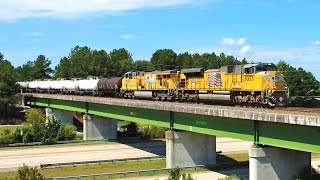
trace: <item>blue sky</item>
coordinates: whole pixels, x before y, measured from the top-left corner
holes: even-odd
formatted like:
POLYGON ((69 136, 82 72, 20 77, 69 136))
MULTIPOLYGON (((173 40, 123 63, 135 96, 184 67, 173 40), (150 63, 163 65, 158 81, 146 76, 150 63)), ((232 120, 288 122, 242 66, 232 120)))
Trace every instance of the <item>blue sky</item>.
POLYGON ((16 66, 21 65, 29 60, 33 60, 40 54, 46 55, 52 62, 54 67, 62 57, 67 56, 71 48, 77 45, 86 46, 96 49, 104 49, 108 51, 117 48, 127 48, 132 54, 134 59, 150 59, 154 51, 161 48, 171 48, 178 53, 186 51, 193 53, 213 52, 230 54, 240 58, 246 57, 249 61, 262 62, 276 62, 284 60, 296 67, 302 67, 311 72, 320 80, 320 28, 319 17, 320 1, 284 0, 154 0, 32 0, 25 1, 12 0, 0 0, 0 52, 16 66))

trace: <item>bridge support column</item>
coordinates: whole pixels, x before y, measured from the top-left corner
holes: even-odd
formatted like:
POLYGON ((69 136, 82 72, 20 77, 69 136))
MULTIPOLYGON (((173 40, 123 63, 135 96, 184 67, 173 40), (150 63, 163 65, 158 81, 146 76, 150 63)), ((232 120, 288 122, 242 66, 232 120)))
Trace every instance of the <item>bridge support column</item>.
POLYGON ((275 147, 262 147, 256 148, 252 147, 249 151, 249 179, 262 180, 278 179, 285 180, 289 180, 293 179, 293 176, 297 175, 304 168, 311 168, 311 153, 281 148, 275 147))
POLYGON ((45 109, 46 113, 46 117, 47 121, 51 118, 55 118, 53 119, 58 120, 63 124, 73 124, 73 113, 72 111, 68 111, 57 109, 51 108, 47 108, 45 109))
POLYGON ((117 125, 118 121, 113 119, 110 119, 103 117, 92 115, 84 115, 83 118, 83 130, 84 134, 83 139, 86 140, 97 140, 112 139, 116 139, 117 137, 117 125))
POLYGON ((181 167, 199 165, 211 165, 216 164, 216 137, 214 136, 190 132, 184 132, 166 131, 166 168, 173 168, 177 166, 181 167))

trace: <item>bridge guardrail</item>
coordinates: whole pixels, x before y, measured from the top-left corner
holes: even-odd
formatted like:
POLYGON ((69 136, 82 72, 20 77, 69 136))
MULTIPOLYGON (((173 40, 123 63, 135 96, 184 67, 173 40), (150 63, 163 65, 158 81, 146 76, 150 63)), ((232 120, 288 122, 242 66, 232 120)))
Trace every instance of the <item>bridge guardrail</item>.
POLYGON ((47 168, 53 167, 70 166, 81 165, 96 164, 107 163, 124 162, 134 161, 147 160, 164 159, 167 157, 163 156, 151 156, 153 157, 149 157, 131 158, 119 159, 105 160, 89 161, 75 162, 57 163, 44 164, 40 164, 40 168, 47 168))
MULTIPOLYGON (((123 176, 130 174, 138 174, 151 172, 168 171, 175 168, 162 168, 158 169, 154 169, 144 170, 132 171, 118 172, 110 173, 94 174, 86 175, 72 176, 58 177, 50 178, 46 178, 49 180, 53 180, 68 179, 72 179, 89 178, 93 178, 101 176, 110 176, 121 175, 125 175, 123 176)), ((181 167, 181 169, 186 169, 195 168, 195 169, 199 168, 203 168, 206 166, 202 165, 197 165, 195 166, 191 166, 181 167)))

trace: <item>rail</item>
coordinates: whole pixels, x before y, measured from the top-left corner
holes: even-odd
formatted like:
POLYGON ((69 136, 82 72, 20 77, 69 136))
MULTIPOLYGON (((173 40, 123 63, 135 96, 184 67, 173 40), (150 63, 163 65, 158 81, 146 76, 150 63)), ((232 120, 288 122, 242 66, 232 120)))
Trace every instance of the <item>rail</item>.
POLYGON ((69 166, 81 165, 96 164, 107 163, 124 162, 134 161, 151 160, 160 159, 164 159, 167 157, 163 156, 153 156, 151 157, 130 158, 121 159, 103 160, 89 161, 75 162, 59 163, 41 164, 40 163, 40 168, 50 168, 54 167, 69 166))
MULTIPOLYGON (((145 170, 131 171, 119 172, 109 173, 95 174, 85 175, 73 176, 57 177, 51 178, 47 178, 48 180, 52 180, 69 179, 74 179, 89 178, 93 178, 103 176, 108 176, 125 175, 123 176, 130 174, 138 174, 151 172, 168 171, 175 168, 161 168, 159 169, 153 169, 145 170)), ((188 166, 180 168, 182 169, 188 169, 192 168, 196 169, 199 168, 203 168, 206 166, 202 165, 198 165, 196 166, 188 166)))

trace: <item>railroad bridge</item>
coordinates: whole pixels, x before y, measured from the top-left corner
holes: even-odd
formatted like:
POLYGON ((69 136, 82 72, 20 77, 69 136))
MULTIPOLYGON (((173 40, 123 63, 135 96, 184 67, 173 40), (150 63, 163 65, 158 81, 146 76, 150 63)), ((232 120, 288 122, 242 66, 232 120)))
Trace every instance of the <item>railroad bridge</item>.
POLYGON ((303 168, 311 166, 311 152, 320 153, 320 112, 303 112, 296 108, 296 111, 249 108, 196 104, 188 104, 184 103, 151 101, 95 97, 51 94, 35 94, 25 93, 22 97, 23 104, 30 106, 36 106, 45 107, 47 117, 53 116, 62 121, 68 123, 72 123, 73 113, 78 112, 84 113, 83 119, 84 135, 84 140, 105 139, 112 139, 116 138, 117 120, 122 120, 147 124, 165 127, 169 129, 166 133, 166 159, 168 168, 178 166, 207 165, 216 164, 216 136, 228 137, 252 142, 253 146, 249 150, 250 179, 289 179, 303 168))

